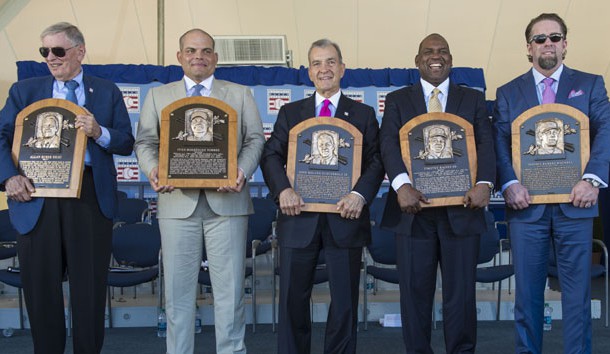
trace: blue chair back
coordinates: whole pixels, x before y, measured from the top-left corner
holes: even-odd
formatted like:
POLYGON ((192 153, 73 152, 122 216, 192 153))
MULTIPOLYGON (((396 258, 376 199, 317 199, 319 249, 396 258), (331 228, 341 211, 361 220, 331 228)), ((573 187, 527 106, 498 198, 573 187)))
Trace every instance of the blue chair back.
POLYGON ((118 208, 117 213, 115 217, 115 222, 121 222, 129 224, 137 223, 143 221, 142 218, 143 213, 148 209, 148 204, 145 200, 141 199, 133 198, 118 199, 118 208))
POLYGON ((252 199, 254 210, 254 214, 250 215, 248 221, 247 241, 246 252, 246 257, 252 257, 252 252, 251 245, 253 240, 259 240, 263 243, 257 248, 257 254, 261 254, 271 249, 271 245, 268 239, 272 232, 272 224, 276 217, 278 208, 274 201, 268 198, 256 197, 252 199))
POLYGON ((8 208, 4 210, 0 210, 0 242, 9 242, 16 241, 17 235, 17 231, 13 227, 10 221, 8 208))
POLYGON ((495 223, 494 214, 490 211, 485 211, 485 215, 487 230, 479 236, 480 238, 478 264, 486 263, 492 260, 499 251, 499 234, 494 224, 495 223))
POLYGON ((158 228, 146 223, 139 223, 135 224, 126 224, 113 230, 113 255, 117 263, 122 266, 145 267, 151 267, 158 264, 158 259, 161 242, 160 232, 158 228))
POLYGON ((393 232, 381 229, 378 225, 374 225, 371 227, 372 237, 371 245, 366 246, 374 262, 387 265, 396 265, 396 254, 397 250, 396 246, 395 233, 393 232))

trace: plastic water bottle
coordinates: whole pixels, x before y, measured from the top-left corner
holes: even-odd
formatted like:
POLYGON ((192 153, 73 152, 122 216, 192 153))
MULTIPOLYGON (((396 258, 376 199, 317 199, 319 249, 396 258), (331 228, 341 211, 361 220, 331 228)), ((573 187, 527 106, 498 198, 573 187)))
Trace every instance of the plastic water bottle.
POLYGON ((160 309, 160 311, 158 317, 157 333, 157 337, 161 338, 165 338, 167 333, 167 322, 166 315, 164 309, 160 309))
POLYGON ((202 333, 202 321, 198 306, 197 306, 196 310, 195 323, 195 333, 198 334, 202 333))
POLYGON ((545 303, 544 312, 544 319, 543 330, 546 331, 551 331, 552 329, 552 312, 553 310, 551 306, 547 303, 545 303))
POLYGON ((8 327, 2 330, 2 332, 3 336, 9 338, 7 337, 12 337, 14 333, 14 329, 10 327, 8 327))

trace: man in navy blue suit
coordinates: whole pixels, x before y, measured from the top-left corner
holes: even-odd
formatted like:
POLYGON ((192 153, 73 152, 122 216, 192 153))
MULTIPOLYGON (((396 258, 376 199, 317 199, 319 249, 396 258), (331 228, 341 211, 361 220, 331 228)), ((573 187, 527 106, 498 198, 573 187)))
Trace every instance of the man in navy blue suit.
POLYGON ((309 66, 309 76, 317 90, 311 97, 284 105, 280 110, 272 135, 265 145, 261 162, 261 169, 272 196, 279 204, 281 211, 278 221, 277 230, 280 247, 280 288, 278 353, 286 354, 309 353, 311 346, 311 324, 309 304, 318 256, 323 249, 329 278, 331 299, 324 343, 324 353, 354 354, 356 350, 360 267, 363 246, 370 242, 370 224, 368 207, 375 197, 383 178, 383 168, 379 154, 378 137, 379 124, 371 107, 348 98, 340 91, 340 82, 345 70, 339 45, 326 39, 313 42, 308 52, 309 66), (302 212, 304 201, 291 186, 285 168, 287 162, 289 130, 306 119, 324 115, 323 107, 327 107, 326 115, 349 122, 363 134, 361 174, 352 191, 341 198, 337 205, 338 213, 302 212))
POLYGON ((563 64, 567 47, 567 26, 557 14, 544 13, 530 21, 525 32, 528 56, 533 68, 497 90, 494 123, 499 180, 507 207, 507 219, 510 223, 510 234, 514 258, 516 285, 515 321, 516 327, 516 352, 541 354, 542 345, 544 293, 546 281, 549 252, 555 252, 562 291, 564 353, 591 353, 591 328, 590 285, 591 245, 593 217, 598 216, 597 201, 599 188, 607 187, 610 155, 607 145, 610 140, 610 107, 603 77, 570 69, 563 64), (520 183, 512 166, 511 123, 523 112, 544 102, 549 94, 555 97, 554 102, 568 105, 578 109, 590 118, 590 157, 581 180, 572 187, 569 203, 532 205, 528 189, 520 183))
POLYGON ((68 274, 74 328, 73 345, 75 353, 100 353, 104 336, 104 311, 108 266, 111 252, 112 222, 116 207, 116 173, 112 154, 127 155, 131 153, 134 140, 128 114, 120 91, 114 83, 83 74, 81 64, 86 52, 83 35, 78 28, 62 21, 42 31, 40 52, 46 61, 52 76, 27 79, 12 85, 5 106, 0 112, 0 189, 6 191, 11 222, 19 233, 17 244, 21 275, 34 345, 35 353, 63 353, 65 346, 64 298, 62 288, 63 275, 68 274), (19 112, 29 105, 46 98, 72 99, 85 108, 86 114, 77 116, 75 126, 83 131, 88 138, 80 198, 35 198, 30 195, 36 190, 28 178, 20 174, 11 157, 15 120, 19 112), (70 98, 68 87, 72 85, 76 86, 70 98))
MULTIPOLYGON (((395 91, 387 95, 385 109, 380 132, 380 142, 382 159, 391 184, 381 225, 397 233, 397 264, 399 279, 403 337, 407 353, 431 353, 431 320, 436 281, 437 269, 440 263, 443 285, 443 315, 446 349, 446 353, 474 353, 476 345, 476 320, 475 280, 480 234, 487 230, 483 208, 488 205, 495 178, 494 153, 491 124, 487 114, 483 92, 456 85, 449 77, 452 66, 452 57, 447 40, 437 33, 426 36, 421 42, 415 59, 421 78, 419 83, 395 91), (473 125, 475 138, 477 161, 476 185, 465 193, 462 206, 423 208, 428 202, 427 197, 413 186, 401 153, 399 130, 414 117, 434 111, 440 111, 457 115, 473 125)), ((433 133, 445 136, 447 132, 433 133)))

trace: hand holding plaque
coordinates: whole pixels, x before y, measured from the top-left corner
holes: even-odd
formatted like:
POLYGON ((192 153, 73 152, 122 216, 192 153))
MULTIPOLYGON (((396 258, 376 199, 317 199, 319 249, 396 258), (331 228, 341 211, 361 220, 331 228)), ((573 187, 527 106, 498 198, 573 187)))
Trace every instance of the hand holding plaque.
POLYGON ((232 188, 237 188, 236 183, 238 173, 237 162, 237 113, 233 108, 224 102, 213 98, 198 96, 179 99, 162 110, 159 156, 158 184, 162 186, 171 186, 181 188, 217 188, 221 191, 228 192, 232 188))
MULTIPOLYGON (((414 188, 421 192, 428 203, 423 202, 417 207, 412 206, 403 211, 411 213, 417 212, 420 207, 431 207, 455 205, 462 205, 466 206, 470 204, 465 195, 474 186, 477 166, 476 150, 473 127, 469 122, 462 118, 452 114, 440 112, 434 112, 421 115, 410 120, 400 129, 400 137, 402 158, 406 166, 414 188)), ((471 206, 476 207, 476 202, 471 206)))
POLYGON ((570 106, 562 104, 544 104, 532 108, 524 112, 511 123, 512 144, 512 154, 513 168, 518 179, 530 195, 532 204, 561 203, 571 202, 570 194, 574 186, 581 180, 586 164, 589 159, 589 118, 579 110, 570 106))
MULTIPOLYGON (((337 204, 345 195, 349 193, 360 176, 362 152, 362 135, 357 128, 343 120, 325 117, 314 117, 306 120, 296 125, 290 130, 287 165, 287 175, 294 190, 303 200, 305 204, 301 209, 302 211, 340 213, 344 212, 343 206, 337 209, 337 204)), ((350 217, 353 213, 352 209, 348 207, 350 217)))
POLYGON ((69 101, 62 99, 46 99, 34 103, 22 110, 17 117, 15 123, 15 132, 12 151, 14 160, 21 173, 31 181, 35 189, 31 197, 46 197, 79 198, 84 164, 84 158, 87 140, 86 134, 76 126, 76 116, 89 114, 83 108, 69 101))

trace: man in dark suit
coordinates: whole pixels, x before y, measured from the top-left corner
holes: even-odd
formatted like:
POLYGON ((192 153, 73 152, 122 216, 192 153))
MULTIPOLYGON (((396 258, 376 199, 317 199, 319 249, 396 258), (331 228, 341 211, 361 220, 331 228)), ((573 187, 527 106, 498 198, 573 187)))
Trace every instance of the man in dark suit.
POLYGON ((18 232, 18 254, 24 291, 36 353, 63 353, 65 344, 64 296, 62 290, 62 281, 67 271, 69 280, 74 332, 74 353, 100 353, 104 336, 104 310, 108 267, 111 251, 112 221, 116 207, 116 172, 113 161, 113 154, 130 155, 134 141, 129 118, 120 90, 114 83, 83 74, 81 64, 86 52, 83 35, 77 27, 65 22, 52 25, 41 33, 42 46, 40 51, 47 63, 52 76, 28 79, 13 84, 4 108, 0 112, 0 188, 6 191, 11 221, 18 232), (72 98, 85 108, 87 114, 77 116, 75 126, 84 131, 88 138, 83 178, 80 198, 35 198, 30 195, 36 190, 28 178, 21 174, 10 157, 17 114, 30 104, 46 98, 67 98, 72 80, 78 84, 72 98))
POLYGON ((439 34, 431 34, 421 42, 415 60, 421 76, 420 83, 394 91, 387 96, 380 134, 381 155, 391 185, 381 226, 396 232, 397 252, 403 333, 407 353, 433 353, 430 346, 432 309, 436 283, 437 266, 440 262, 443 287, 443 316, 447 353, 474 353, 476 342, 476 319, 475 278, 480 234, 486 230, 483 208, 487 206, 495 178, 494 151, 490 121, 486 112, 484 96, 481 92, 453 84, 449 78, 452 65, 452 58, 447 41, 439 34), (478 167, 475 186, 465 193, 463 206, 421 208, 430 201, 420 191, 413 187, 401 154, 399 132, 402 126, 415 117, 428 112, 439 110, 459 116, 471 123, 474 129, 478 167))
POLYGON ((323 39, 313 43, 308 53, 309 65, 309 76, 316 88, 316 93, 308 98, 285 105, 281 108, 271 136, 264 148, 261 166, 265 180, 273 197, 279 204, 281 211, 278 221, 277 229, 280 246, 280 288, 278 352, 283 354, 298 353, 309 353, 311 346, 311 322, 309 310, 309 301, 313 285, 313 278, 320 250, 324 250, 330 285, 331 301, 327 322, 324 353, 356 353, 358 291, 362 247, 370 241, 370 224, 368 207, 376 195, 383 177, 383 171, 378 148, 378 123, 372 108, 345 97, 340 90, 340 82, 345 70, 340 49, 336 43, 323 39), (346 121, 356 127, 363 135, 361 175, 351 192, 345 195, 336 205, 340 214, 330 213, 302 212, 303 200, 290 185, 285 168, 288 151, 289 130, 307 118, 324 115, 323 106, 331 110, 327 114, 346 121))
POLYGON ((516 325, 516 353, 542 353, 542 345, 544 294, 549 253, 554 245, 562 291, 563 327, 565 353, 591 353, 590 271, 591 261, 591 243, 593 218, 598 214, 596 203, 600 187, 607 187, 610 155, 607 145, 610 140, 610 106, 603 77, 574 70, 563 65, 567 46, 567 28, 563 20, 556 14, 542 14, 530 21, 525 32, 528 54, 533 69, 497 89, 494 123, 499 181, 506 202, 516 279, 515 321, 516 325), (511 123, 526 110, 542 103, 549 93, 555 98, 554 102, 569 105, 580 110, 589 117, 591 143, 590 157, 581 180, 574 185, 570 195, 570 203, 532 205, 528 190, 519 181, 512 166, 511 123))

